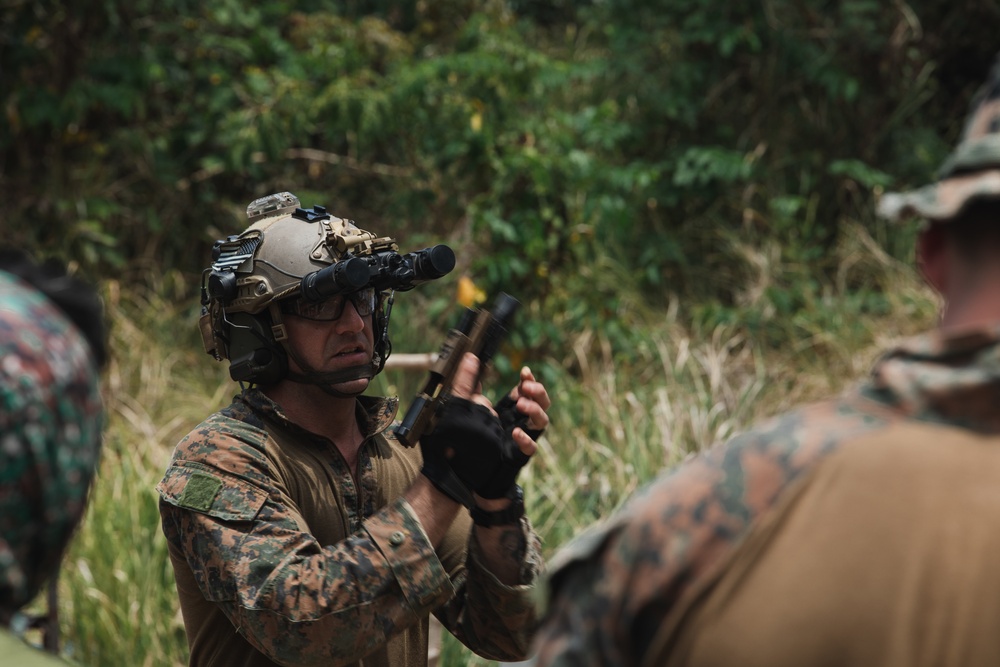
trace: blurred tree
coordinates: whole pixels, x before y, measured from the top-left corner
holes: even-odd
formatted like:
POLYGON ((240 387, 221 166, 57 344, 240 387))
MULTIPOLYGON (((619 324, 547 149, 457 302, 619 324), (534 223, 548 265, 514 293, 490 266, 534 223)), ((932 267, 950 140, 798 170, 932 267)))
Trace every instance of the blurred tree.
MULTIPOLYGON (((572 327, 610 327, 622 287, 645 289, 654 303, 680 296, 688 303, 717 300, 722 310, 738 307, 755 271, 745 249, 767 243, 779 249, 786 274, 775 277, 776 288, 825 280, 843 219, 871 224, 871 190, 928 179, 958 131, 954 121, 992 59, 990 36, 1000 14, 996 2, 777 0, 742 4, 719 0, 611 0, 599 3, 446 0, 442 2, 237 2, 60 0, 44 3, 0 0, 0 181, 6 242, 62 254, 89 271, 137 276, 171 267, 194 273, 204 265, 211 240, 241 229, 244 204, 262 194, 287 189, 377 230, 389 230, 416 245, 434 236, 458 244, 460 269, 474 271, 487 292, 503 286, 565 319, 543 323, 528 337, 538 343, 572 327)), ((773 304, 779 313, 795 312, 803 292, 790 288, 791 296, 773 304)))

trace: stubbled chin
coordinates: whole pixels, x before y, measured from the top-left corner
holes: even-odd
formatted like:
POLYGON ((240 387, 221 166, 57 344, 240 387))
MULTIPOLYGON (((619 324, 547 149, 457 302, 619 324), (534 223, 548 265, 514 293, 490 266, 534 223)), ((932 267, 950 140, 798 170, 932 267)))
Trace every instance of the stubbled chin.
POLYGON ((363 391, 369 386, 371 379, 369 378, 358 378, 360 379, 351 380, 329 385, 333 388, 344 393, 353 393, 363 391))

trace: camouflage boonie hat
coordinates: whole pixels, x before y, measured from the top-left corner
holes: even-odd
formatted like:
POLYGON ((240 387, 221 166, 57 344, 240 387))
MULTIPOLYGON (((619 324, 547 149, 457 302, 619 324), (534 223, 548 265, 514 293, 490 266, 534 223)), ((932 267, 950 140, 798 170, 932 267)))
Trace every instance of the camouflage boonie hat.
POLYGON ((51 300, 14 276, 0 270, 0 612, 10 614, 31 601, 56 568, 85 507, 87 493, 97 465, 103 421, 98 369, 86 338, 51 300))
POLYGON ((893 220, 914 214, 931 220, 945 221, 957 216, 969 202, 977 199, 1000 198, 1000 57, 995 62, 988 79, 975 96, 958 145, 938 171, 936 182, 916 190, 903 193, 889 193, 883 196, 878 205, 878 214, 893 220))

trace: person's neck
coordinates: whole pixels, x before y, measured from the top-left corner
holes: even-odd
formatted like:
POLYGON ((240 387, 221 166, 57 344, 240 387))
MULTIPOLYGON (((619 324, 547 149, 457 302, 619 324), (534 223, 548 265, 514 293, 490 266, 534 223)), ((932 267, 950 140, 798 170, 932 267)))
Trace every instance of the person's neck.
POLYGON ((356 397, 341 398, 327 393, 316 385, 293 382, 286 380, 262 390, 268 397, 280 406, 286 418, 300 427, 323 436, 333 442, 349 462, 353 462, 364 437, 358 422, 356 411, 357 401, 356 397))
POLYGON ((1000 271, 992 271, 997 275, 987 278, 983 277, 977 280, 954 281, 955 286, 945 297, 939 325, 940 330, 948 332, 994 327, 1000 324, 1000 289, 993 287, 1000 284, 1000 271))

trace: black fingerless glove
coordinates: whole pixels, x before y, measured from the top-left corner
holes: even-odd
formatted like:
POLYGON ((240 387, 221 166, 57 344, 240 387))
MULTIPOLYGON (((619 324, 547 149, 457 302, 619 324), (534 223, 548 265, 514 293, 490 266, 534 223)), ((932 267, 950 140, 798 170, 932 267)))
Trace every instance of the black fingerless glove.
POLYGON ((486 407, 467 400, 452 397, 445 403, 434 430, 422 436, 420 442, 424 463, 421 472, 441 491, 453 499, 470 508, 474 505, 472 492, 476 492, 494 476, 501 465, 503 447, 506 439, 499 421, 486 407))
POLYGON ((515 427, 520 427, 533 439, 540 437, 543 431, 527 428, 528 417, 516 410, 516 401, 507 395, 495 405, 504 434, 501 453, 501 462, 496 471, 485 484, 481 485, 476 491, 483 498, 492 499, 509 497, 513 491, 519 472, 531 457, 522 453, 513 439, 512 432, 515 427))
POLYGON ((527 427, 528 419, 527 415, 516 410, 516 401, 508 394, 503 397, 494 407, 505 433, 507 437, 512 437, 512 432, 515 427, 521 427, 532 439, 537 441, 544 433, 544 429, 531 429, 527 427))

